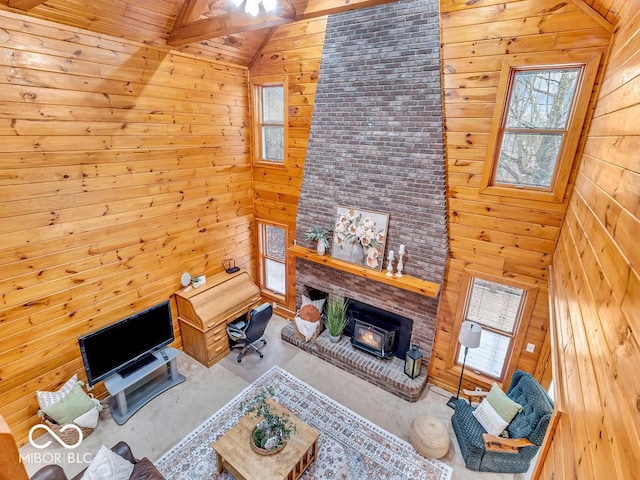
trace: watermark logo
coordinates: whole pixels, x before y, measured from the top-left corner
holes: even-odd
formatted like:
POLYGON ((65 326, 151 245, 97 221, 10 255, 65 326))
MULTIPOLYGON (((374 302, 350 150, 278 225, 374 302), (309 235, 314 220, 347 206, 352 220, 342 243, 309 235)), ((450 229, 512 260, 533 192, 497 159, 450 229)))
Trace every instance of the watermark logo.
POLYGON ((67 424, 60 428, 60 434, 70 429, 76 430, 78 434, 78 440, 73 444, 68 444, 62 439, 48 426, 44 424, 35 424, 29 431, 28 439, 33 448, 42 449, 46 448, 53 442, 50 440, 42 444, 38 444, 33 437, 34 432, 39 429, 43 429, 49 433, 60 445, 67 449, 73 449, 78 447, 83 442, 83 433, 80 427, 74 424, 67 424))
MULTIPOLYGON (((91 453, 72 452, 70 451, 65 454, 62 452, 40 452, 36 451, 24 455, 20 454, 20 459, 22 463, 39 464, 55 464, 59 465, 66 464, 89 464, 93 458, 91 453)), ((33 437, 35 432, 41 429, 49 433, 60 445, 66 449, 75 449, 83 442, 83 433, 80 427, 74 424, 67 424, 60 428, 60 434, 68 430, 75 430, 78 434, 78 440, 72 444, 67 443, 46 424, 37 424, 31 428, 28 435, 29 443, 35 448, 41 450, 50 446, 53 442, 51 440, 43 441, 43 437, 39 437, 37 442, 33 437)))

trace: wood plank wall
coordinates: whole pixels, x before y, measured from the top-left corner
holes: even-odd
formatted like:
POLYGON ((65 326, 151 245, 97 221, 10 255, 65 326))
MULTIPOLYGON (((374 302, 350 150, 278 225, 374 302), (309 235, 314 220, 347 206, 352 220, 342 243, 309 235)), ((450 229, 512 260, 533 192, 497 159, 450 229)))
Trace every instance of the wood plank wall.
MULTIPOLYGON (((0 410, 18 439, 24 443, 28 429, 37 422, 35 390, 55 389, 74 373, 84 376, 76 337, 169 298, 178 289, 181 272, 212 274, 220 269, 220 259, 234 256, 239 265, 253 271, 253 213, 248 133, 247 68, 206 61, 186 55, 5 12, 0 12, 2 54, 0 60, 0 303, 0 410)), ((181 345, 178 331, 176 345, 181 345)))
POLYGON ((614 37, 605 75, 600 91, 573 192, 554 258, 552 280, 559 353, 559 380, 563 394, 561 399, 563 414, 542 470, 541 478, 578 478, 582 480, 609 478, 636 479, 640 456, 640 377, 638 370, 640 355, 640 252, 637 245, 640 232, 640 132, 637 125, 640 113, 640 2, 627 2, 614 37))
MULTIPOLYGON (((3 49, 0 130, 5 148, 0 155, 0 339, 0 410, 21 439, 35 420, 34 390, 53 388, 82 368, 75 341, 79 334, 168 297, 178 286, 178 275, 192 265, 213 274, 221 258, 234 255, 242 266, 252 268, 252 200, 258 217, 293 226, 324 34, 324 19, 279 27, 249 69, 252 76, 287 73, 289 81, 290 130, 289 153, 294 166, 283 175, 259 168, 250 173, 246 69, 95 34, 1 12, 3 49)), ((454 390, 458 378, 442 368, 448 345, 462 268, 468 266, 538 285, 541 290, 525 340, 543 351, 547 330, 547 266, 553 253, 567 203, 556 206, 477 195, 501 61, 504 54, 561 52, 570 49, 605 50, 610 34, 571 3, 482 0, 472 3, 454 0, 441 2, 444 49, 451 254, 445 282, 430 379, 454 390)), ((621 205, 614 187, 602 186, 612 169, 638 173, 630 165, 640 144, 621 130, 590 137, 584 157, 592 169, 582 170, 575 183, 583 182, 586 208, 602 213, 603 191, 621 205)), ((637 71, 637 18, 623 29, 611 62, 618 61, 605 97, 614 110, 602 107, 600 127, 604 132, 607 119, 635 114, 637 101, 622 109, 619 98, 633 98, 631 78, 637 71), (629 92, 617 87, 627 83, 629 92)), ((559 440, 549 458, 562 458, 559 452, 571 446, 573 432, 564 415, 558 428, 559 440)), ((638 282, 620 305, 625 312, 637 311, 638 282)), ((519 366, 533 372, 539 357, 523 352, 519 366)), ((616 233, 635 228, 632 222, 619 222, 616 233)), ((625 359, 627 349, 615 352, 625 359)), ((565 292, 566 304, 575 300, 565 292)))
MULTIPOLYGON (((516 352, 517 368, 534 373, 538 362, 546 362, 547 358, 539 356, 548 334, 548 271, 568 201, 558 204, 479 194, 478 189, 484 162, 500 71, 505 55, 535 55, 543 59, 545 55, 573 51, 605 52, 609 42, 610 34, 571 2, 560 3, 548 0, 501 1, 487 0, 475 2, 444 0, 440 4, 441 20, 447 175, 449 211, 450 257, 445 275, 433 354, 429 371, 430 381, 455 392, 460 372, 446 369, 449 345, 458 341, 453 332, 461 287, 461 277, 465 267, 539 288, 533 313, 526 331, 520 333, 522 351, 516 352), (527 342, 536 346, 533 354, 523 350, 527 342)), ((469 380, 463 386, 471 388, 477 385, 469 380)))
MULTIPOLYGON (((252 79, 267 76, 286 76, 288 80, 288 168, 256 166, 253 171, 254 203, 256 219, 274 222, 288 227, 290 245, 293 245, 299 194, 301 188, 307 143, 310 130, 314 101, 326 26, 326 17, 289 24, 276 29, 250 67, 250 75, 252 79)), ((279 313, 290 316, 295 310, 295 258, 290 255, 287 261, 290 267, 287 277, 288 300, 282 305, 288 312, 279 309, 279 313)))
MULTIPOLYGON (((116 2, 109 0, 48 0, 26 12, 29 16, 117 37, 157 46, 164 47, 184 0, 124 0, 116 2)), ((181 46, 177 50, 184 53, 239 65, 247 65, 264 40, 264 33, 248 32, 220 38, 214 38, 181 46)), ((6 9, 19 13, 25 12, 7 7, 8 0, 0 0, 0 9, 6 9)))

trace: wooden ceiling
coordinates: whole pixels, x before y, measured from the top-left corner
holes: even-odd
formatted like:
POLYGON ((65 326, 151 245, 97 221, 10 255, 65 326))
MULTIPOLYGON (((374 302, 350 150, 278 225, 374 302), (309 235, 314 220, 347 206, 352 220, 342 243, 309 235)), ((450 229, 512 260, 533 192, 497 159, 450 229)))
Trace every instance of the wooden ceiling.
POLYGON ((244 3, 237 8, 231 0, 0 0, 0 8, 103 34, 107 34, 148 44, 166 46, 183 52, 240 65, 248 65, 270 35, 272 29, 285 23, 389 3, 397 0, 279 0, 279 5, 274 14, 269 14, 261 7, 259 15, 254 17, 244 12, 244 3))
MULTIPOLYGON (((607 20, 610 24, 615 25, 617 24, 620 18, 620 12, 627 0, 606 0, 602 1, 596 0, 582 0, 603 18, 607 20)), ((627 3, 633 3, 632 1, 627 3)))
MULTIPOLYGON (((393 2, 398 0, 279 0, 280 6, 275 14, 267 14, 262 8, 259 15, 254 17, 244 12, 244 3, 237 8, 231 0, 0 0, 0 8, 103 34, 107 34, 152 45, 166 46, 187 53, 244 66, 248 66, 270 36, 274 28, 285 23, 393 2)), ((635 11, 640 0, 571 0, 604 25, 612 28, 618 23, 621 13, 635 11)), ((440 0, 444 2, 460 4, 459 8, 464 8, 469 0, 440 0)), ((473 0, 492 5, 498 5, 503 0, 473 0)))

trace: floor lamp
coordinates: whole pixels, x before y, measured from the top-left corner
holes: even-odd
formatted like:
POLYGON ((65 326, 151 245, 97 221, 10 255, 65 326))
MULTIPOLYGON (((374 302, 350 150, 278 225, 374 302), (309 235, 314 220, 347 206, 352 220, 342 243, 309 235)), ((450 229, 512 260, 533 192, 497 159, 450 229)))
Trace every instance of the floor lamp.
POLYGON ((451 396, 447 404, 451 408, 455 409, 455 404, 459 397, 468 351, 469 348, 475 348, 479 346, 481 337, 482 329, 480 325, 474 322, 468 321, 464 321, 461 327, 458 340, 463 347, 464 345, 464 355, 458 388, 456 396, 451 396))

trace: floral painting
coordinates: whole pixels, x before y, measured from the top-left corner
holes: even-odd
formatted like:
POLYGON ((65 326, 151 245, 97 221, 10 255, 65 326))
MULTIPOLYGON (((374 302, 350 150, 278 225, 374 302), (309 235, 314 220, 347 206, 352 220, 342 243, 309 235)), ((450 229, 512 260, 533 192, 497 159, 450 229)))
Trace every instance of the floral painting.
POLYGON ((354 208, 338 207, 334 230, 332 253, 333 258, 364 266, 376 270, 381 270, 387 236, 389 214, 378 213, 358 210, 354 208))

